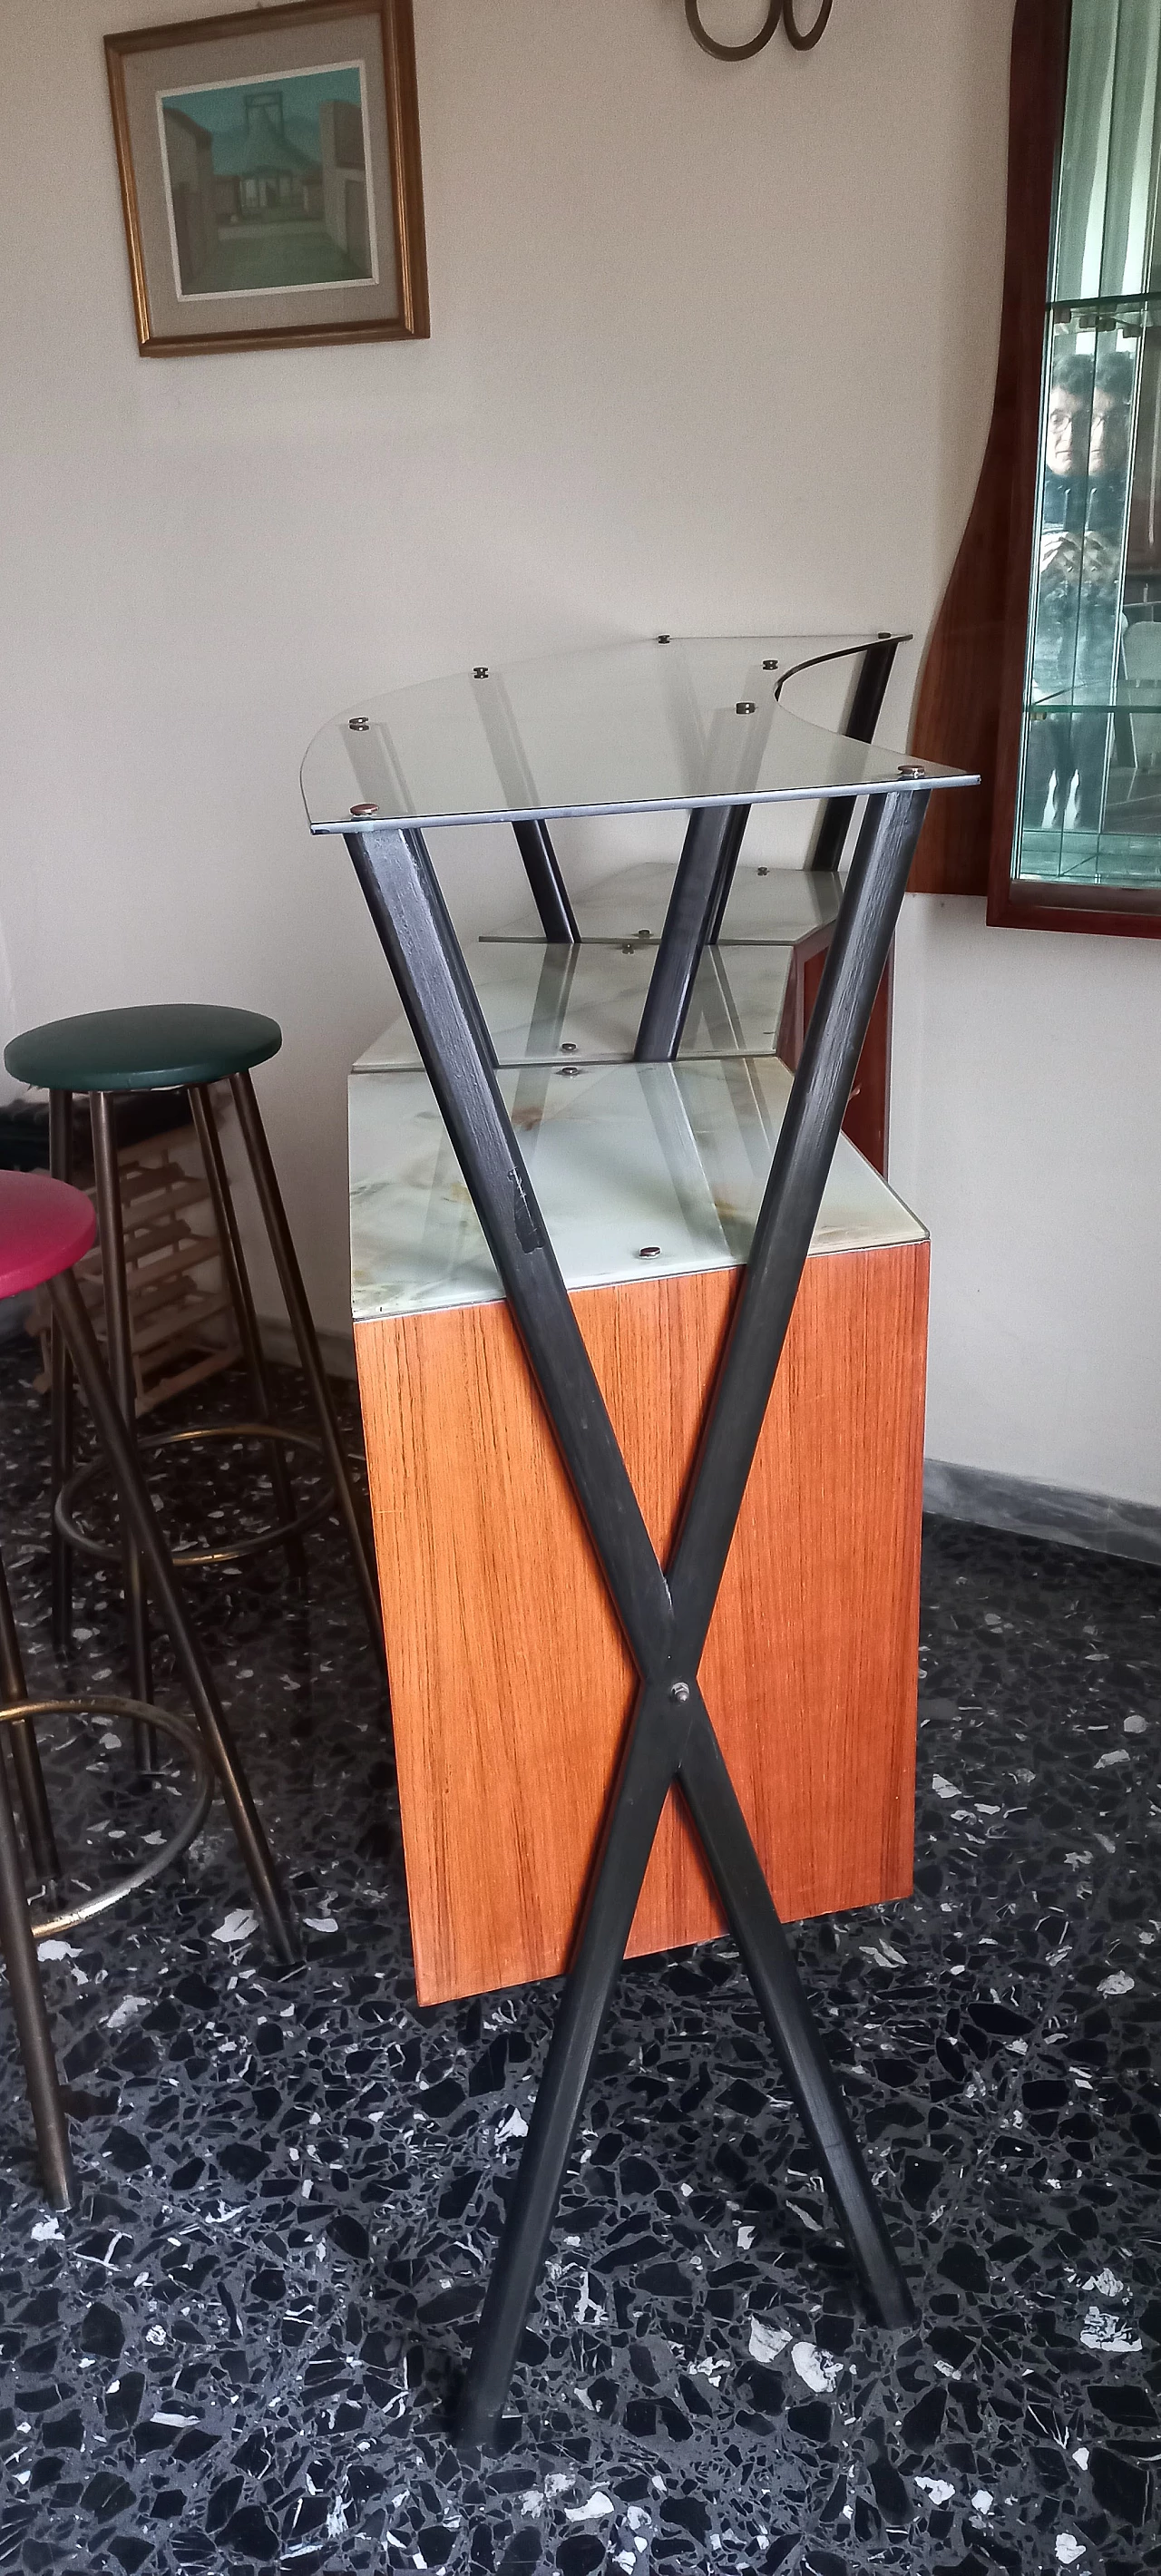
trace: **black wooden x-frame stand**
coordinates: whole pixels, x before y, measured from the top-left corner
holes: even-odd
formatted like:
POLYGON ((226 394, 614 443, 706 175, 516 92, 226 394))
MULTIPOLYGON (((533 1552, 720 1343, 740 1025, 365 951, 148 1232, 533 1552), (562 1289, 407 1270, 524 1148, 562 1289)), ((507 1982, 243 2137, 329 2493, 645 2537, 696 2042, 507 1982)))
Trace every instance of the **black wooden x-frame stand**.
MULTIPOLYGON (((495 1058, 472 984, 420 832, 391 825, 345 837, 525 1349, 526 1356, 641 1681, 575 1957, 565 1988, 456 2418, 456 2440, 470 2449, 493 2441, 543 2259, 605 2012, 619 1970, 666 1796, 678 1786, 841 2223, 880 2321, 901 2327, 915 2312, 842 2099, 807 2002, 697 1681, 698 1669, 825 1185, 929 796, 920 779, 869 798, 820 988, 776 1148, 725 1355, 707 1411, 671 1563, 663 1570, 655 1553, 495 1078, 495 1058)), ((722 899, 723 876, 736 858, 736 810, 726 806, 693 812, 643 1015, 637 1059, 675 1056, 698 962, 722 899)))

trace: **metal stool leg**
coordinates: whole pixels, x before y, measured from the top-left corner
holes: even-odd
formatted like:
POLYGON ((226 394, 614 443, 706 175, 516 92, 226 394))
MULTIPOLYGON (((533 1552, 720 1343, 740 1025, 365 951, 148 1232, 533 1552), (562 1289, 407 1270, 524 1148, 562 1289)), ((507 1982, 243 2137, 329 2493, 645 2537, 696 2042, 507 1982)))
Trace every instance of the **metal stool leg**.
POLYGON ((46 2190, 53 2207, 74 2207, 79 2196, 30 1920, 24 1890, 20 1851, 4 1765, 0 1761, 0 1946, 3 1950, 46 2190))
POLYGON ((371 1546, 353 1489, 300 1270, 250 1076, 247 1072, 231 1077, 231 1091, 302 1365, 308 1382, 370 1632, 380 1658, 384 1652, 379 1596, 371 1546))
POLYGON ((71 1272, 64 1272, 50 1283, 50 1298, 68 1338, 74 1364, 117 1486, 123 1519, 144 1562, 204 1739, 220 1781, 226 1805, 273 1948, 284 1963, 293 1964, 302 1956, 293 1916, 231 1738, 210 1669, 187 1617, 184 1599, 141 1469, 135 1443, 111 1390, 77 1283, 71 1272))
MULTIPOLYGON (((109 1370, 113 1391, 125 1423, 135 1437, 136 1407, 123 1227, 112 1094, 92 1093, 90 1101, 109 1370)), ((142 1702, 153 1698, 145 1573, 132 1529, 123 1522, 123 1534, 131 1696, 142 1702)), ((150 1730, 142 1728, 134 1731, 134 1750, 139 1769, 148 1774, 157 1771, 157 1744, 150 1730)))
MULTIPOLYGON (((14 1721, 9 1730, 17 1782, 36 1874, 40 1880, 50 1881, 59 1876, 59 1863, 34 1727, 29 1720, 14 1721)), ((27 1700, 28 1694, 5 1570, 0 1560, 0 1691, 8 1705, 27 1700)))
MULTIPOLYGON (((73 1467, 75 1392, 72 1367, 64 1337, 54 1317, 50 1330, 50 1369, 52 1440, 52 1517, 50 1531, 51 1632, 55 1653, 65 1655, 72 1647, 72 1593, 73 1553, 54 1518, 57 1497, 73 1467)), ((72 1183, 72 1120, 73 1096, 70 1091, 50 1093, 50 1170, 54 1178, 72 1183)))
MULTIPOLYGON (((209 1086, 192 1086, 188 1094, 218 1231, 224 1275, 236 1319, 244 1362, 250 1379, 255 1412, 261 1421, 274 1420, 272 1395, 265 1368, 253 1299, 209 1086)), ((293 1490, 279 1443, 269 1443, 269 1478, 279 1521, 288 1522, 294 1514, 293 1490)), ((291 1574, 301 1580, 306 1574, 306 1555, 301 1535, 292 1531, 285 1542, 291 1574)))

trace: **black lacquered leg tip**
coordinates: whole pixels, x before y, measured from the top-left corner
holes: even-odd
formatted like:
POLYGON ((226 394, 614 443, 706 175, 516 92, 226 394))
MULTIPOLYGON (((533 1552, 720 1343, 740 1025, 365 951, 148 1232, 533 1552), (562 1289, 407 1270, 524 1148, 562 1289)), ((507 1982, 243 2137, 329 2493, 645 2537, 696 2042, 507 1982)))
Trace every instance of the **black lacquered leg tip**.
POLYGON ((479 2463, 485 2455, 496 2451, 499 2447, 500 2406, 488 2407, 473 2389, 469 2378, 465 2383, 451 2414, 450 2433, 451 2444, 458 2456, 468 2464, 479 2463))
POLYGON ((496 2447, 496 2429, 494 2424, 482 2431, 474 2420, 463 2423, 458 2410, 453 2413, 450 2428, 451 2445, 458 2457, 468 2466, 479 2466, 496 2447))
POLYGON ((878 2322, 886 2328, 897 2331, 912 2329, 919 2323, 919 2312, 907 2282, 900 2272, 896 2280, 883 2286, 875 2296, 874 2303, 878 2322))

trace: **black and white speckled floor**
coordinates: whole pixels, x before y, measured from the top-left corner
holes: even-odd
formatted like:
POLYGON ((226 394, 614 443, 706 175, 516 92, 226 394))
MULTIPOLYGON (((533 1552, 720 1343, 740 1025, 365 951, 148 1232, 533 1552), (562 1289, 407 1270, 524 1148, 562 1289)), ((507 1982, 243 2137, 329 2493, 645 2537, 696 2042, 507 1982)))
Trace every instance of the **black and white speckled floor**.
MULTIPOLYGON (((933 1523, 927 1538, 917 1891, 913 1902, 803 1929, 796 1944, 916 2287, 922 2322, 903 2338, 870 2327, 729 1945, 635 1966, 623 1976, 500 2457, 479 2471, 450 2452, 444 2425, 542 2055, 553 1996, 540 1990, 420 2014, 413 2001, 388 1755, 373 1671, 337 1537, 316 1536, 306 1601, 272 1573, 200 1580, 197 1607, 267 1821, 309 1925, 304 1969, 272 1972, 220 1819, 176 1874, 45 1963, 85 2192, 78 2214, 54 2219, 39 2196, 10 2017, 0 2007, 0 2568, 76 2575, 279 2568, 346 2576, 388 2568, 768 2571, 804 2576, 1002 2570, 1132 2576, 1161 2564, 1161 1795, 1161 1584, 1155 1570, 933 1523)), ((36 1683, 55 1678, 44 1648, 46 1422, 23 1353, 0 1356, 3 1541, 36 1683)), ((84 1870, 149 1827, 108 1729, 96 1724, 53 1764, 54 1794, 84 1870)), ((120 1666, 120 1631, 101 1581, 87 1580, 76 1669, 94 1683, 120 1666)))

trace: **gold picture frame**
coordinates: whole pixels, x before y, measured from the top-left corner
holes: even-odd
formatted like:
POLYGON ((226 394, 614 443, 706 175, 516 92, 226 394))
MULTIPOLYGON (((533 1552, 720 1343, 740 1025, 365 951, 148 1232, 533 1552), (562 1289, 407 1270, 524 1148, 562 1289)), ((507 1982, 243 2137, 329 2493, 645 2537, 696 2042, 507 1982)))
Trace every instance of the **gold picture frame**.
POLYGON ((429 325, 412 0, 292 0, 290 4, 110 35, 105 45, 139 348, 143 354, 166 356, 429 336, 429 325))

